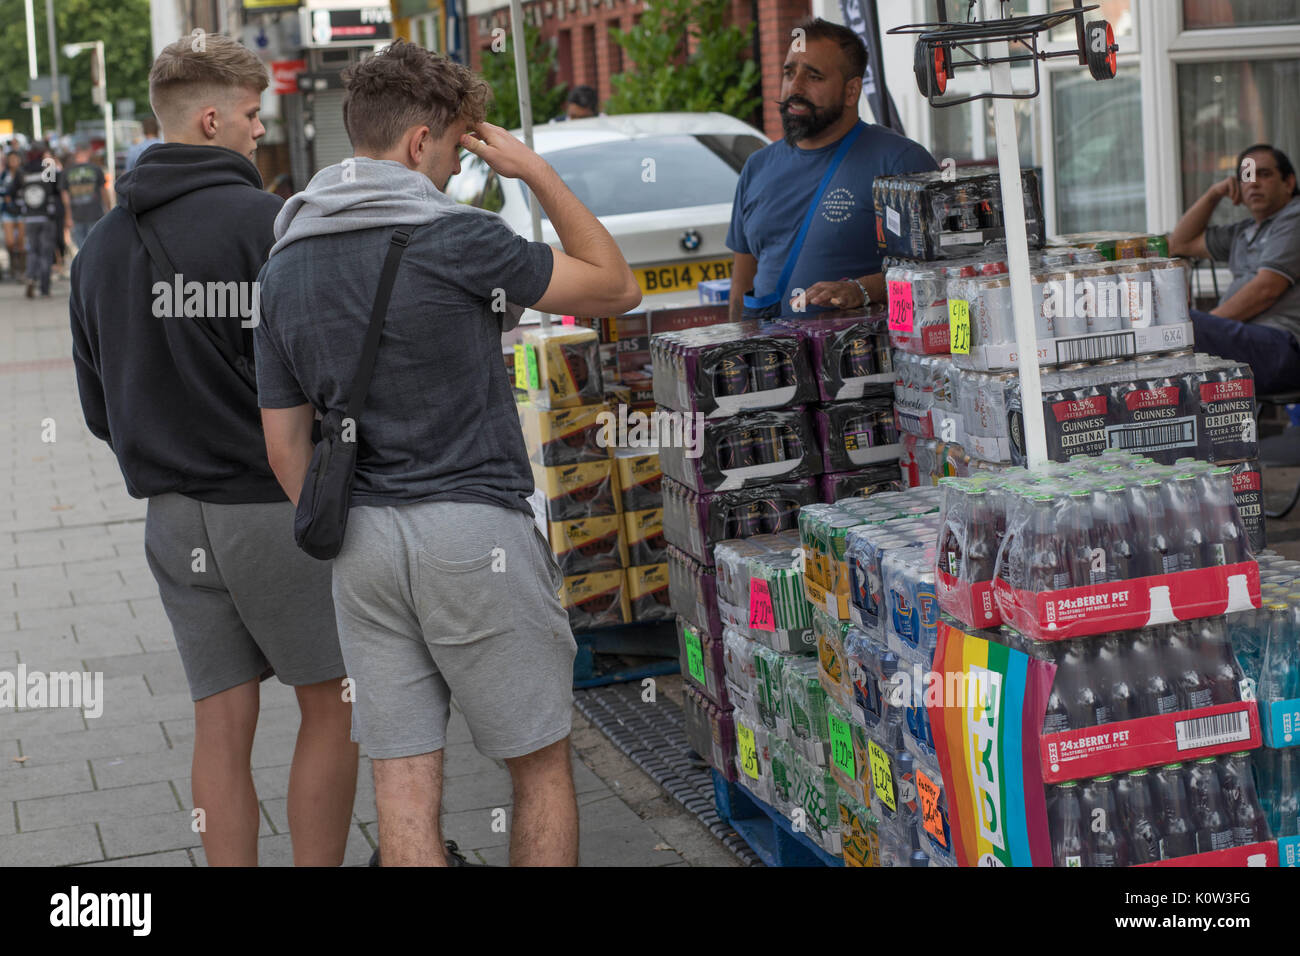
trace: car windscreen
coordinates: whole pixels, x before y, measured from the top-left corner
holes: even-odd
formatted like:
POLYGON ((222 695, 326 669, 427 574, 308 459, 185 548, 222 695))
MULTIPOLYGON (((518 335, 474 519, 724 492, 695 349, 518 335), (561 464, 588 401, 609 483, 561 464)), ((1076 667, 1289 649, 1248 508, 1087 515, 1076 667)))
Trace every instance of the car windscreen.
POLYGON ((582 203, 598 217, 732 202, 740 170, 749 155, 766 144, 756 136, 741 134, 720 135, 676 135, 601 143, 545 153, 545 158, 582 203))

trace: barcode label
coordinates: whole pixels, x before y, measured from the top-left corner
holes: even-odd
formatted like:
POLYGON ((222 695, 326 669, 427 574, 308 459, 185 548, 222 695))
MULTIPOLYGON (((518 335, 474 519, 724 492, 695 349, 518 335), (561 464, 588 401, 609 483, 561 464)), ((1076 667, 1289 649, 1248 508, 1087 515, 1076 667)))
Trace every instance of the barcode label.
POLYGON ((1175 722, 1177 749, 1182 751, 1247 740, 1250 736, 1249 716, 1248 711, 1244 710, 1175 722))
POLYGON ((1189 417, 1166 422, 1125 426, 1111 426, 1106 429, 1108 447, 1136 452, 1156 451, 1196 445, 1196 418, 1189 417))
POLYGON ((1110 359, 1132 357, 1136 355, 1136 335, 1131 331, 1089 336, 1081 338, 1056 340, 1057 364, 1070 364, 1082 362, 1092 362, 1110 359))

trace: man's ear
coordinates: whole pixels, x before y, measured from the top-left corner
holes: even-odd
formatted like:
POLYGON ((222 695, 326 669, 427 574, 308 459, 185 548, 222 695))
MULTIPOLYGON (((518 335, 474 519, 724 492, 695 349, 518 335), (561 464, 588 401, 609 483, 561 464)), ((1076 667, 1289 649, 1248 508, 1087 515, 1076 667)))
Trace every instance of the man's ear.
POLYGON ((857 103, 860 99, 863 86, 863 81, 861 77, 854 77, 847 81, 845 88, 845 94, 847 102, 857 103))
POLYGON ((214 105, 203 109, 199 116, 199 124, 201 133, 208 139, 215 139, 219 125, 218 120, 218 110, 214 105))
POLYGON ((409 158, 414 167, 418 168, 421 164, 427 151, 432 148, 432 135, 428 126, 421 126, 415 130, 411 136, 408 152, 409 158))

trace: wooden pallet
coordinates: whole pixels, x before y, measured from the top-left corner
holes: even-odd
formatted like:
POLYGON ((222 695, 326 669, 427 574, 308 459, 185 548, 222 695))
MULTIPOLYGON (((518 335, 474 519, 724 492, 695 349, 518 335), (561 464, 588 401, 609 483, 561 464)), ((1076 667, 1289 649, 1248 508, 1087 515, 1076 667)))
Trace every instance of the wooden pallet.
POLYGON ((758 799, 740 786, 729 782, 715 769, 713 773, 715 803, 719 817, 728 823, 744 840, 766 866, 781 867, 843 866, 842 858, 828 853, 804 834, 795 832, 786 817, 758 799))

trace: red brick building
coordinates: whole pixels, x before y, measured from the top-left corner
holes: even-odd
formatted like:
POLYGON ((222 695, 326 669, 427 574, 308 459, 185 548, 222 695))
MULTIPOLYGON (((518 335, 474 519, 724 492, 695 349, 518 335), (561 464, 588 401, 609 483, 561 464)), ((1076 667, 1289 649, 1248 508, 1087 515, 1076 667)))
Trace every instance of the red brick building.
MULTIPOLYGON (((524 16, 541 30, 543 38, 555 41, 557 52, 557 83, 591 86, 597 90, 602 105, 612 93, 610 78, 634 66, 624 62, 623 50, 611 36, 611 29, 630 29, 646 10, 642 0, 535 0, 523 4, 524 16)), ((782 65, 791 40, 790 31, 796 22, 810 14, 810 0, 731 0, 731 22, 742 24, 758 22, 754 44, 761 72, 762 126, 769 137, 778 138, 782 133, 777 103, 782 65)), ((484 12, 472 6, 467 25, 467 44, 472 56, 471 67, 480 69, 483 52, 490 51, 494 28, 510 29, 509 7, 504 4, 484 12)), ((548 118, 535 117, 539 123, 548 118)))

